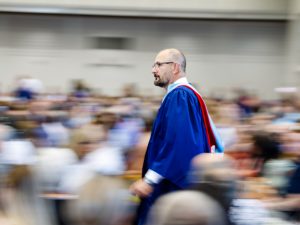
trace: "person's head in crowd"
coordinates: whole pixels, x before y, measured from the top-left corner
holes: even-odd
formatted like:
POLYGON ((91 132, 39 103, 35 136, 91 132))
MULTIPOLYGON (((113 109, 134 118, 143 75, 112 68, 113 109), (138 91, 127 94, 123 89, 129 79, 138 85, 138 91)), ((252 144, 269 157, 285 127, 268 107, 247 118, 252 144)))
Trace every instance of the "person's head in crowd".
POLYGON ((117 122, 118 120, 118 115, 117 115, 114 113, 107 112, 103 112, 98 114, 97 114, 94 119, 93 124, 97 125, 101 125, 107 130, 109 130, 113 128, 117 122))
POLYGON ((77 97, 75 98, 80 98, 89 97, 91 95, 91 91, 89 87, 85 84, 84 80, 80 80, 81 79, 77 80, 74 80, 72 84, 72 96, 77 97))
POLYGON ((176 49, 165 49, 158 53, 158 54, 155 59, 155 61, 152 68, 152 72, 154 76, 155 80, 154 81, 154 85, 157 86, 165 88, 176 80, 180 78, 185 76, 186 66, 186 61, 185 57, 182 52, 176 49))
POLYGON ((258 157, 263 159, 263 163, 271 159, 276 159, 280 157, 281 152, 279 138, 277 134, 273 134, 266 132, 258 132, 253 135, 252 140, 253 138, 253 145, 252 156, 254 157, 258 157))
POLYGON ((137 87, 135 83, 130 83, 123 86, 123 97, 131 98, 132 97, 136 97, 137 95, 137 87))
POLYGON ((73 149, 77 155, 79 159, 81 159, 87 154, 95 150, 99 147, 100 142, 106 137, 105 131, 102 126, 92 125, 86 125, 82 127, 74 130, 71 134, 70 141, 70 145, 71 149, 73 149))
POLYGON ((69 110, 69 118, 67 122, 64 124, 68 127, 73 129, 74 128, 79 128, 92 122, 92 115, 90 106, 86 105, 82 103, 78 103, 78 104, 72 106, 69 110))
POLYGON ((36 147, 65 147, 68 143, 69 142, 68 138, 68 132, 66 128, 64 128, 61 122, 61 118, 53 116, 45 116, 42 121, 36 121, 36 123, 35 127, 31 130, 32 140, 36 147))
POLYGON ((191 189, 200 191, 206 193, 220 203, 224 210, 228 211, 230 206, 233 199, 237 197, 237 191, 238 193, 237 184, 237 179, 236 172, 234 168, 234 162, 228 157, 222 155, 214 154, 202 154, 195 157, 192 161, 190 176, 191 189))
POLYGON ((32 100, 28 106, 28 111, 32 114, 44 115, 46 111, 50 110, 52 106, 52 103, 50 101, 34 100, 33 102, 32 100))
POLYGON ((281 103, 281 110, 283 114, 286 113, 291 113, 296 111, 297 105, 297 97, 293 94, 288 94, 290 95, 282 96, 281 103))
POLYGON ((0 159, 0 163, 3 168, 2 172, 5 172, 4 177, 4 184, 10 187, 17 188, 32 175, 31 172, 31 167, 35 164, 36 160, 36 153, 35 148, 31 142, 26 140, 12 140, 10 141, 6 141, 1 144, 0 159))
POLYGON ((178 191, 163 196, 157 200, 150 212, 146 225, 224 225, 225 214, 221 206, 213 199, 207 195, 203 193, 195 191, 178 191))
POLYGON ((73 202, 72 200, 68 206, 68 213, 72 222, 76 224, 87 225, 131 225, 133 220, 136 207, 134 203, 129 200, 131 196, 127 189, 127 186, 124 181, 115 177, 110 177, 99 175, 97 175, 82 186, 79 192, 79 198, 73 202))
POLYGON ((29 76, 21 76, 17 78, 15 82, 14 93, 14 94, 17 99, 26 100, 30 100, 34 98, 34 94, 32 90, 30 88, 28 84, 28 82, 29 76))

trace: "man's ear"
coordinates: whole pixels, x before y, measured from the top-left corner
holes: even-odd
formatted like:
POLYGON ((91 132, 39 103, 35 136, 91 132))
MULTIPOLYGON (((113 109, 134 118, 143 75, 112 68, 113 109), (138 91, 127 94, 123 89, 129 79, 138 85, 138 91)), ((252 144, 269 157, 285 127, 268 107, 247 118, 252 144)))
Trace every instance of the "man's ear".
POLYGON ((176 63, 174 63, 173 66, 174 74, 176 74, 180 73, 180 65, 176 63))

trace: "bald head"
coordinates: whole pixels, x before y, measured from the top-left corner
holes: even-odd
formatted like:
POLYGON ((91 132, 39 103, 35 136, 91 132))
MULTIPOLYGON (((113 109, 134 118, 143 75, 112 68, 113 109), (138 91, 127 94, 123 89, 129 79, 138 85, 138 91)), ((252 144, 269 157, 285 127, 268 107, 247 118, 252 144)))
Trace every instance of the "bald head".
POLYGON ((230 207, 232 201, 238 193, 236 172, 234 168, 234 162, 228 157, 217 154, 206 153, 208 154, 201 154, 195 157, 192 161, 192 169, 190 173, 191 188, 205 193, 212 197, 220 203, 224 209, 224 210, 228 211, 230 207))
POLYGON ((151 210, 148 218, 147 225, 201 225, 223 225, 225 220, 225 215, 223 210, 220 205, 206 194, 194 191, 180 191, 167 194, 158 199, 151 210))
POLYGON ((236 179, 236 174, 234 168, 234 164, 233 160, 229 157, 221 155, 215 154, 210 154, 206 153, 208 154, 201 154, 197 156, 192 160, 193 171, 193 178, 196 180, 192 181, 196 183, 203 181, 215 181, 219 182, 224 181, 232 181, 236 179))
POLYGON ((181 78, 186 76, 185 72, 186 62, 184 55, 178 50, 176 49, 165 49, 158 53, 155 59, 155 61, 152 67, 152 75, 153 73, 155 79, 154 81, 154 85, 165 88, 165 90, 168 86, 168 85, 173 83, 177 80, 181 78))
POLYGON ((183 53, 177 49, 175 49, 171 48, 173 49, 168 49, 162 50, 159 54, 159 55, 162 54, 170 61, 174 62, 180 65, 181 70, 184 72, 186 71, 186 59, 183 53))

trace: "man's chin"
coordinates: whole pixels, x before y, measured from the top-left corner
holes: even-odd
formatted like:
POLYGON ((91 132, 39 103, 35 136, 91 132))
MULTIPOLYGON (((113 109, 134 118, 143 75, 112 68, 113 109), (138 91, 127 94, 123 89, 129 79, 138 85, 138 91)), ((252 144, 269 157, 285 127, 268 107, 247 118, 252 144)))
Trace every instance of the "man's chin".
POLYGON ((160 87, 165 87, 166 85, 164 83, 160 82, 154 81, 154 85, 160 87))

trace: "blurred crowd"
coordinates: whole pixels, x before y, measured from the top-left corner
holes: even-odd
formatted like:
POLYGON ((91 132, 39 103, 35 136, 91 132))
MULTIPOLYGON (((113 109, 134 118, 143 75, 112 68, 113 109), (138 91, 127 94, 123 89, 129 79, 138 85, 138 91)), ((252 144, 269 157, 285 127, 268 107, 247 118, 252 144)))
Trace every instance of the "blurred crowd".
MULTIPOLYGON (((117 97, 97 95, 81 80, 74 81, 70 94, 45 93, 41 81, 31 77, 20 77, 11 93, 0 97, 0 225, 31 225, 43 224, 56 225, 129 225, 133 223, 139 200, 129 192, 128 187, 132 182, 140 177, 141 169, 151 130, 151 126, 161 101, 161 97, 141 97, 135 93, 135 88, 131 85, 124 87, 124 95, 117 97)), ((206 225, 295 224, 300 223, 300 99, 294 94, 284 94, 278 101, 264 101, 241 90, 236 90, 236 98, 231 100, 204 96, 208 109, 217 127, 225 146, 224 154, 204 154, 196 157, 192 162, 190 174, 190 189, 167 194, 157 201, 150 213, 147 224, 152 225, 206 225)))

